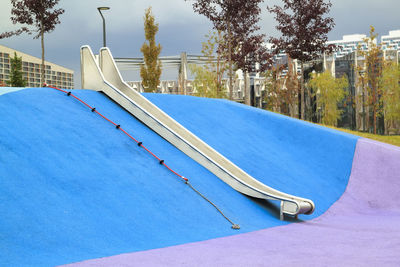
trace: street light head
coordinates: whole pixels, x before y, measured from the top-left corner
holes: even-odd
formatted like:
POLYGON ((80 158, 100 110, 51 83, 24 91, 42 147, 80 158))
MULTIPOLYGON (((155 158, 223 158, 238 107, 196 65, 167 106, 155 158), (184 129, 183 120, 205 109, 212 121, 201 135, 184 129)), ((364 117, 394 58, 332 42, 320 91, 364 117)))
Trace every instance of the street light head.
POLYGON ((99 7, 97 8, 99 12, 99 14, 100 14, 103 21, 103 47, 106 47, 106 33, 105 26, 106 28, 105 22, 104 15, 103 17, 102 11, 107 10, 111 9, 109 8, 111 7, 99 7))

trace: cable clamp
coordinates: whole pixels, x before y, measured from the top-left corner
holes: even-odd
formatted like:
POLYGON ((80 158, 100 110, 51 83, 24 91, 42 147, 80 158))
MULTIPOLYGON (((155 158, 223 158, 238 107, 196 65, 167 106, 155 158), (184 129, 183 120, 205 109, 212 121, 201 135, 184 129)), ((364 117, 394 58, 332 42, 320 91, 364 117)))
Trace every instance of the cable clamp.
POLYGON ((160 160, 159 163, 160 164, 162 165, 164 162, 164 160, 160 160))
POLYGON ((94 112, 95 112, 96 108, 92 108, 91 111, 94 112))
POLYGON ((138 146, 141 147, 143 143, 141 141, 140 143, 139 141, 138 146))
POLYGON ((239 230, 240 229, 240 225, 236 224, 234 224, 230 227, 235 230, 239 230))
POLYGON ((116 125, 116 129, 120 129, 121 126, 120 125, 116 125))
POLYGON ((71 94, 71 92, 68 92, 67 95, 70 96, 71 94))

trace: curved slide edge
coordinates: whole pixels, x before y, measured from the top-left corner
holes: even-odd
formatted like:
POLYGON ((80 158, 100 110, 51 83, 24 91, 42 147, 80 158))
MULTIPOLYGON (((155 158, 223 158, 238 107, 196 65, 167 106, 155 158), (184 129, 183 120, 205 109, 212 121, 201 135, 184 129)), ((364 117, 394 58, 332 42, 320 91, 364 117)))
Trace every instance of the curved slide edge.
POLYGON ((173 119, 160 109, 124 82, 110 51, 108 48, 101 48, 97 60, 89 46, 81 46, 81 60, 82 88, 92 90, 101 91, 158 134, 218 177, 233 188, 238 191, 249 196, 264 199, 269 199, 281 201, 280 212, 282 220, 285 214, 295 216, 299 214, 310 214, 314 211, 315 206, 312 200, 307 199, 287 194, 274 189, 260 182, 241 169, 173 119))

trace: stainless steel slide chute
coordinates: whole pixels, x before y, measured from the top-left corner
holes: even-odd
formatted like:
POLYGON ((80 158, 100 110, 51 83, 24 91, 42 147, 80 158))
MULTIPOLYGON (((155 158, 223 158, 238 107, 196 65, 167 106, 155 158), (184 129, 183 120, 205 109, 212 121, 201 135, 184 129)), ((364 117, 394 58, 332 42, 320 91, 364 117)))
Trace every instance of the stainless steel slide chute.
POLYGON ((108 48, 101 48, 98 56, 94 56, 89 46, 83 46, 81 49, 81 62, 82 88, 101 91, 162 137, 200 164, 206 168, 226 183, 236 190, 246 195, 258 198, 276 200, 281 201, 280 212, 282 220, 285 214, 295 216, 299 214, 311 214, 315 208, 313 201, 311 200, 287 194, 274 189, 266 185, 255 179, 215 150, 160 109, 127 84, 123 80, 110 51, 108 48))

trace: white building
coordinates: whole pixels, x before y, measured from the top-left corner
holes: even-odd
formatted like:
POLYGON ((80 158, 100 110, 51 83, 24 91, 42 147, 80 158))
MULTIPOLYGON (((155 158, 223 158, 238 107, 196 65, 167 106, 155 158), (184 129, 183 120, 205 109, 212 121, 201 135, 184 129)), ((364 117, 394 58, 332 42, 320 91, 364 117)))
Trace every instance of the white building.
MULTIPOLYGON (((357 50, 358 47, 360 47, 360 50, 364 51, 368 50, 368 46, 366 42, 364 42, 364 39, 368 36, 364 34, 353 34, 351 35, 344 35, 342 40, 335 40, 327 42, 328 46, 330 44, 337 45, 338 49, 334 54, 334 58, 339 58, 351 53, 357 50)), ((375 45, 377 43, 375 39, 374 41, 375 45)))
POLYGON ((400 51, 400 30, 395 30, 393 31, 389 31, 389 35, 383 36, 381 38, 381 44, 385 59, 394 61, 399 62, 400 56, 399 57, 400 51))
MULTIPOLYGON (((11 67, 10 58, 14 58, 14 53, 16 53, 18 57, 22 57, 22 66, 23 78, 27 81, 26 86, 29 87, 42 87, 41 78, 41 59, 24 53, 7 47, 0 44, 0 86, 5 86, 10 77, 11 67)), ((45 78, 47 84, 61 88, 68 89, 74 89, 74 71, 50 62, 45 61, 45 78)))
POLYGON ((389 31, 389 35, 386 35, 381 37, 381 41, 382 49, 385 50, 400 50, 400 30, 396 30, 392 31, 389 31))

